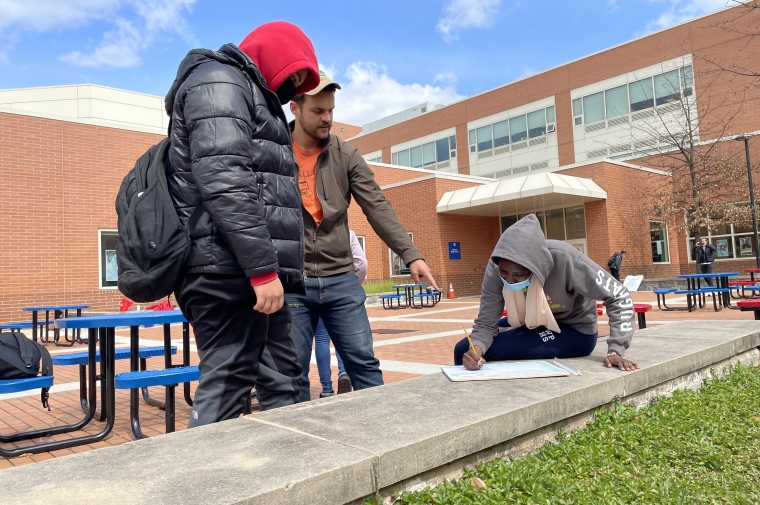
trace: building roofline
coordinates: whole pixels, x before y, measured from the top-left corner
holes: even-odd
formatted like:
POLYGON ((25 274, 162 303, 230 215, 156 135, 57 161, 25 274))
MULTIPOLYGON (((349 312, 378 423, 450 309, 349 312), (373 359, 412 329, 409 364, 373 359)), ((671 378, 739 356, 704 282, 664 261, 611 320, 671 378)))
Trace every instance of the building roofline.
MULTIPOLYGON (((683 26, 717 14, 726 10, 739 7, 739 5, 732 5, 720 9, 679 23, 626 41, 552 67, 498 86, 444 105, 444 106, 417 117, 408 119, 387 127, 381 128, 365 134, 363 132, 353 137, 345 140, 349 141, 353 139, 372 134, 403 123, 409 121, 433 114, 446 108, 478 97, 506 87, 538 76, 584 60, 618 48, 661 33, 678 28, 683 26)), ((742 5, 747 0, 739 0, 742 5)))
POLYGON ((76 84, 67 84, 48 86, 41 86, 17 88, 6 88, 0 89, 0 91, 23 91, 34 90, 55 89, 71 87, 88 86, 96 87, 120 92, 140 95, 152 98, 157 98, 162 100, 166 97, 120 88, 119 88, 92 83, 78 83, 76 84))
POLYGON ((595 160, 588 160, 558 167, 552 168, 554 169, 545 170, 545 172, 556 172, 564 170, 586 166, 602 162, 617 165, 628 168, 666 176, 671 176, 672 174, 668 172, 638 165, 618 160, 614 160, 609 158, 600 158, 595 160))
POLYGON ((116 123, 105 120, 73 118, 68 116, 62 116, 46 113, 10 108, 0 107, 0 113, 3 113, 33 117, 55 121, 59 121, 94 126, 146 133, 166 136, 167 132, 163 128, 154 128, 141 125, 122 123, 116 123))
MULTIPOLYGON (((373 163, 370 165, 377 165, 389 168, 406 170, 424 173, 422 176, 381 186, 381 190, 389 189, 425 181, 437 178, 442 179, 473 183, 483 185, 492 183, 505 181, 525 175, 521 174, 509 178, 497 179, 459 174, 454 174, 429 170, 411 168, 379 163, 373 163)), ((671 173, 616 160, 605 158, 601 158, 596 160, 589 160, 568 165, 553 168, 539 172, 537 171, 531 173, 555 173, 574 168, 601 163, 607 163, 631 169, 643 171, 664 176, 671 176, 671 173)))

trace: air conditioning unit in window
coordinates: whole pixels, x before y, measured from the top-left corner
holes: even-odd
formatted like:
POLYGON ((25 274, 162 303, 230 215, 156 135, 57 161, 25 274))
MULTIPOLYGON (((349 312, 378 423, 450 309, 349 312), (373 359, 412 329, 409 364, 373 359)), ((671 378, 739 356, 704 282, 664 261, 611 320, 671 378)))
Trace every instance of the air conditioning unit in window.
POLYGON ((550 124, 547 125, 547 133, 552 133, 556 131, 556 129, 555 124, 550 123, 550 124))

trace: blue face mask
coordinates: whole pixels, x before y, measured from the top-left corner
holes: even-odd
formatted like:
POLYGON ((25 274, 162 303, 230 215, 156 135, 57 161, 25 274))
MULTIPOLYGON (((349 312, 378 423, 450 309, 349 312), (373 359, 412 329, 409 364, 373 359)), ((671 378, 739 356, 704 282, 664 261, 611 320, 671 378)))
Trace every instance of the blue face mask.
POLYGON ((510 284, 502 277, 500 277, 505 287, 510 290, 514 291, 518 291, 528 287, 530 284, 530 277, 524 281, 510 284))

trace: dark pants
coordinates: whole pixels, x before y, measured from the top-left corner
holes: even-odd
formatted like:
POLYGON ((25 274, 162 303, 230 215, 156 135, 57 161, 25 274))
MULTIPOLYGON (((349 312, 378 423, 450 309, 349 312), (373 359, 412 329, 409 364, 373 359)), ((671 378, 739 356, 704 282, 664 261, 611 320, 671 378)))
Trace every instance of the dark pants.
POLYGON ((292 335, 302 370, 300 401, 308 401, 310 397, 310 384, 308 376, 317 321, 321 318, 336 350, 341 356, 347 373, 355 390, 359 390, 384 384, 379 366, 379 361, 374 357, 372 336, 367 314, 364 304, 366 296, 354 273, 349 272, 327 277, 307 277, 305 295, 286 294, 286 300, 293 317, 292 335))
POLYGON ((290 332, 291 318, 286 304, 277 312, 269 316, 253 310, 256 298, 248 277, 208 274, 186 274, 175 294, 181 310, 192 326, 200 360, 199 367, 201 375, 195 394, 189 428, 239 417, 250 398, 251 391, 255 386, 261 410, 298 403, 300 369, 290 332))
MULTIPOLYGON (((589 335, 579 332, 569 325, 558 323, 561 333, 555 333, 543 326, 532 329, 522 326, 511 330, 506 318, 499 322, 499 326, 509 328, 505 331, 501 331, 483 357, 488 361, 565 358, 589 356, 595 347, 598 337, 597 333, 589 335)), ((454 359, 455 365, 462 365, 462 357, 469 349, 469 341, 465 338, 456 344, 454 351, 454 359)))
MULTIPOLYGON (((707 263, 705 264, 700 264, 701 273, 708 274, 714 273, 713 272, 713 263, 707 263)), ((704 279, 709 287, 712 287, 712 279, 710 278, 706 278, 704 279)))
POLYGON ((620 282, 619 270, 614 268, 610 268, 611 275, 619 282, 620 282))

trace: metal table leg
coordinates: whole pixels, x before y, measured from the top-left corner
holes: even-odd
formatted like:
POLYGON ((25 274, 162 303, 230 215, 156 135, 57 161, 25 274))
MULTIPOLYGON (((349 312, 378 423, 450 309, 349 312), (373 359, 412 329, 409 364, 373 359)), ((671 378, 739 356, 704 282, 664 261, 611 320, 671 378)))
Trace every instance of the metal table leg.
POLYGON ((36 453, 45 452, 98 442, 107 437, 113 427, 115 415, 114 382, 114 349, 115 333, 114 328, 89 329, 90 336, 89 355, 90 407, 84 419, 72 425, 49 428, 8 436, 0 437, 0 442, 14 442, 30 438, 43 437, 60 433, 66 433, 80 429, 89 423, 93 418, 95 409, 95 340, 95 334, 98 330, 101 335, 100 342, 101 362, 105 362, 106 373, 101 387, 107 389, 105 409, 107 414, 108 422, 101 432, 94 435, 89 435, 72 439, 45 443, 12 449, 0 449, 0 456, 9 458, 28 453, 36 453))
POLYGON ((32 311, 32 331, 33 341, 36 342, 38 341, 38 314, 36 310, 32 311))
MULTIPOLYGON (((184 322, 182 328, 183 350, 183 366, 190 366, 190 347, 189 324, 188 322, 184 322)), ((190 387, 190 382, 183 383, 184 397, 187 404, 192 407, 193 403, 190 387)))

